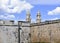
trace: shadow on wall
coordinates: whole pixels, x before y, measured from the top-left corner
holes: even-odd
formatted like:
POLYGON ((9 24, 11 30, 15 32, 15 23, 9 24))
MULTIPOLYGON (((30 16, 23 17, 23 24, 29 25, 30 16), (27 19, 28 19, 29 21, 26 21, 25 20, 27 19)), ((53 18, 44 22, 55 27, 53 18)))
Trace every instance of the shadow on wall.
POLYGON ((28 42, 31 43, 51 43, 49 42, 28 42))

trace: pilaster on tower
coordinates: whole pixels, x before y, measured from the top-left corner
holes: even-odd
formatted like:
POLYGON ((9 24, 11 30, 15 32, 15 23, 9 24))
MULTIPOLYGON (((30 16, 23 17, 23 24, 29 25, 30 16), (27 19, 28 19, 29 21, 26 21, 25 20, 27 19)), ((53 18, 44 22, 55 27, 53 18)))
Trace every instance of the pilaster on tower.
POLYGON ((40 11, 38 11, 37 14, 36 18, 36 22, 39 23, 41 22, 41 18, 40 11))

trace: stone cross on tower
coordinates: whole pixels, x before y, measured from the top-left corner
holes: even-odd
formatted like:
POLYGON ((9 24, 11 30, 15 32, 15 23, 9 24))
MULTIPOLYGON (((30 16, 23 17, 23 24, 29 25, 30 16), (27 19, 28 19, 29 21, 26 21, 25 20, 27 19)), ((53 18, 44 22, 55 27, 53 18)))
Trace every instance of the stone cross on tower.
POLYGON ((39 23, 41 22, 41 18, 40 11, 38 11, 37 14, 36 18, 36 22, 39 23))
POLYGON ((30 11, 27 11, 26 17, 26 21, 31 22, 30 13, 30 11))

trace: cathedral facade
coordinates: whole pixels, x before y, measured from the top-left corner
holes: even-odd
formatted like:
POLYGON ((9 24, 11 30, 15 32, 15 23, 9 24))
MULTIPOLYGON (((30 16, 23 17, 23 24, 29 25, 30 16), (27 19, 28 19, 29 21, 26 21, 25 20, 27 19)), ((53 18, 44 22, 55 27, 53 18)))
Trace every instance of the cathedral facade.
POLYGON ((27 12, 26 17, 26 21, 19 21, 16 23, 12 20, 8 21, 4 20, 0 20, 0 43, 60 43, 60 20, 59 19, 57 20, 53 20, 41 22, 41 16, 39 10, 37 13, 36 19, 36 23, 31 23, 30 12, 27 12))

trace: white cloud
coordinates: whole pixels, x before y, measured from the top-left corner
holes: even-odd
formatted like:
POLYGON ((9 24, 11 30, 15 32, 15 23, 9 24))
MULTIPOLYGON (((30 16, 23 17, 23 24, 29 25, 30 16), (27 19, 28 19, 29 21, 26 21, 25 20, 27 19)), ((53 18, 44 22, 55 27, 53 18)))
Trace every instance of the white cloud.
POLYGON ((55 9, 48 12, 48 15, 56 15, 60 14, 60 7, 56 7, 55 9))
POLYGON ((14 19, 16 17, 14 15, 10 15, 6 14, 4 15, 0 15, 0 19, 14 19))
POLYGON ((34 7, 29 3, 25 2, 27 1, 14 0, 0 0, 0 9, 4 10, 6 13, 20 13, 24 10, 30 9, 29 10, 34 7))

